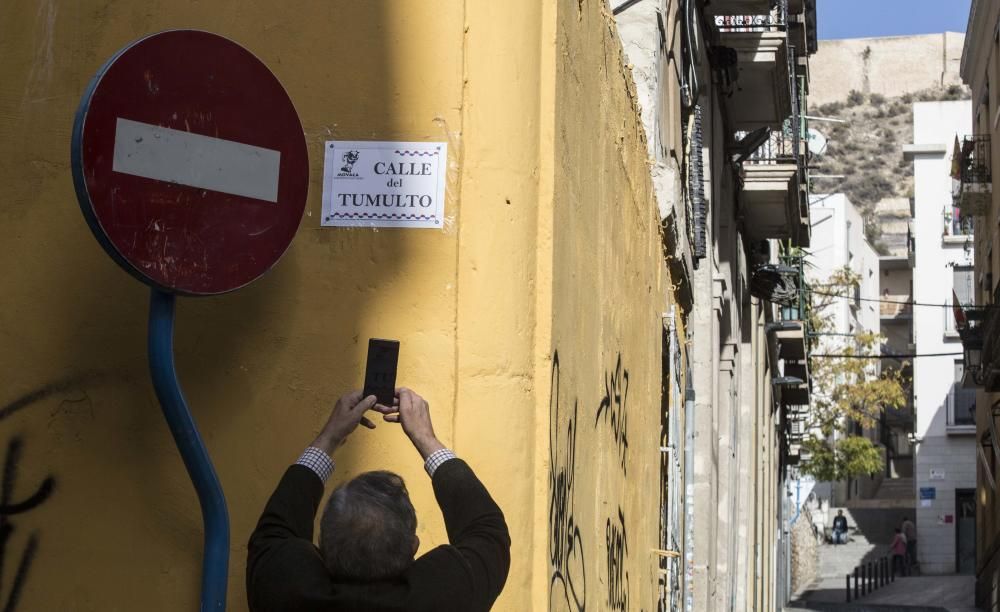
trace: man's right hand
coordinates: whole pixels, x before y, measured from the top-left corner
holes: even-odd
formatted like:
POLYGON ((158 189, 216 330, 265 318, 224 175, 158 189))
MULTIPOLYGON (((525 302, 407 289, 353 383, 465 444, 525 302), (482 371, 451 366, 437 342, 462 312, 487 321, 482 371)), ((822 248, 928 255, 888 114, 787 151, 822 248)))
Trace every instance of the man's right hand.
POLYGON ((382 411, 385 422, 400 423, 404 431, 425 461, 429 455, 436 451, 444 448, 443 444, 437 439, 432 426, 428 403, 420 396, 408 388, 398 388, 396 394, 397 400, 396 405, 389 409, 379 406, 377 410, 382 411))

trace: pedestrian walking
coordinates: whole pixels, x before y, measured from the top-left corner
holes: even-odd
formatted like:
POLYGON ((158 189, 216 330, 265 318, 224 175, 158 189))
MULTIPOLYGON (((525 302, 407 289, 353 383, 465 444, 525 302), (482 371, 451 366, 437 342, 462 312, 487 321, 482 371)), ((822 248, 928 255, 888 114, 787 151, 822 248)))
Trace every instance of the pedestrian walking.
POLYGON ((892 566, 893 576, 895 577, 898 571, 900 576, 907 576, 906 557, 907 546, 906 537, 900 528, 895 528, 895 533, 892 541, 890 545, 890 551, 892 555, 892 566))
POLYGON ((906 561, 907 565, 907 572, 911 574, 913 570, 917 565, 917 536, 915 524, 906 516, 904 516, 901 525, 902 532, 906 539, 907 547, 906 561))

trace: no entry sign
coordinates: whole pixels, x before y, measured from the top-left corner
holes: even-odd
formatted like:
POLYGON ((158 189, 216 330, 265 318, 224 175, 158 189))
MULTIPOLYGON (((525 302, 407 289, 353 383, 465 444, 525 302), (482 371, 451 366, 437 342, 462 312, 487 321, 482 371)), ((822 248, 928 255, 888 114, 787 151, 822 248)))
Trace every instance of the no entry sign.
POLYGON ((72 166, 77 195, 89 226, 108 253, 131 274, 157 289, 188 295, 210 295, 231 291, 254 280, 273 266, 290 244, 303 214, 308 186, 308 161, 303 129, 287 93, 266 66, 246 49, 223 37, 202 31, 178 30, 154 34, 129 45, 112 57, 92 80, 77 111, 72 144, 72 166))

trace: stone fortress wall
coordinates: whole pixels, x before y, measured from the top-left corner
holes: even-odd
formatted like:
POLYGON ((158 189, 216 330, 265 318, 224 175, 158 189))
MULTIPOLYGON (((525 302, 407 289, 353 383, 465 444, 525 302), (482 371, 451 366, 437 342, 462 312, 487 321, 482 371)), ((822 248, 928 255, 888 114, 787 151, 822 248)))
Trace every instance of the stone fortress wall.
POLYGON ((810 106, 814 108, 827 103, 842 101, 852 89, 868 94, 875 93, 890 97, 932 88, 963 84, 959 73, 965 35, 961 33, 945 32, 933 34, 907 36, 828 40, 820 41, 818 53, 810 59, 810 106))

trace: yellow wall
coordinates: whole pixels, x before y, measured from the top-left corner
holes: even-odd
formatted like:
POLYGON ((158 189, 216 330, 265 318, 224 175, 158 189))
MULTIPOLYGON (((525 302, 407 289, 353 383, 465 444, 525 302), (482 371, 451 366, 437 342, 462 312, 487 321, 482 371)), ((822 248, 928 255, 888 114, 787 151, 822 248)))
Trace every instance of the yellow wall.
MULTIPOLYGON (((97 68, 122 45, 150 32, 181 27, 211 30, 247 46, 275 72, 297 106, 308 140, 312 179, 306 215, 291 249, 269 275, 233 295, 178 301, 176 356, 181 380, 226 492, 232 521, 229 609, 244 610, 245 541, 279 475, 313 437, 339 392, 360 385, 368 336, 401 339, 400 381, 428 396, 439 436, 474 466, 507 513, 514 543, 514 566, 497 610, 544 609, 552 575, 551 476, 557 472, 570 410, 577 406, 578 433, 574 509, 586 566, 586 599, 593 609, 608 608, 608 542, 622 510, 627 545, 620 588, 633 607, 652 609, 658 520, 661 314, 669 309, 667 276, 634 95, 611 20, 597 0, 577 2, 309 2, 290 8, 260 1, 111 3, 38 1, 0 9, 0 203, 0 414, 5 442, 22 452, 7 464, 16 476, 12 500, 23 501, 51 476, 55 488, 38 507, 10 518, 16 529, 4 553, 3 600, 32 533, 39 539, 18 610, 175 610, 196 608, 203 531, 197 502, 149 384, 145 358, 147 290, 114 265, 93 239, 78 210, 69 171, 69 131, 82 90, 97 68), (319 228, 323 140, 445 140, 449 143, 448 226, 443 232, 319 228), (628 415, 624 469, 609 416, 597 415, 603 396, 628 370, 628 396, 606 410, 628 415), (550 386, 556 352, 560 360, 558 414, 550 386)), ((373 468, 394 469, 406 477, 420 518, 419 535, 425 550, 446 538, 417 455, 394 426, 382 425, 374 432, 359 432, 339 453, 336 480, 373 468)))
POLYGON ((656 609, 657 560, 652 550, 659 547, 660 429, 662 315, 669 310, 667 292, 671 284, 663 263, 659 225, 648 176, 642 130, 636 118, 634 86, 623 68, 619 47, 609 18, 597 2, 559 3, 556 96, 553 265, 554 273, 552 316, 553 384, 550 407, 551 487, 549 561, 551 609, 631 610, 656 609))

